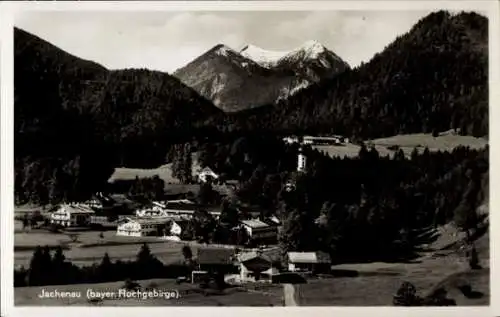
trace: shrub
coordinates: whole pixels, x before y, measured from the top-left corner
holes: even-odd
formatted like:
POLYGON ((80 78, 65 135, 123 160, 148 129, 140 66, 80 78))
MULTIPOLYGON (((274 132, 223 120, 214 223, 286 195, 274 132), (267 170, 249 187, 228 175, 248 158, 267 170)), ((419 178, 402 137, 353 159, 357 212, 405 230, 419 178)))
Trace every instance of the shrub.
POLYGON ((420 298, 416 295, 416 289, 414 285, 408 282, 403 282, 396 294, 393 298, 393 305, 396 306, 419 306, 421 302, 420 298))

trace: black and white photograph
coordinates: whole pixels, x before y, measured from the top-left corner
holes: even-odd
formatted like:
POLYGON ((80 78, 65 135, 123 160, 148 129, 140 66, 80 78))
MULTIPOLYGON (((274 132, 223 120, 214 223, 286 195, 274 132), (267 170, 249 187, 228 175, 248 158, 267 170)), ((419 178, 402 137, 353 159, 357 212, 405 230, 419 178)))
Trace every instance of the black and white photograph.
POLYGON ((493 306, 490 276, 490 105, 491 77, 490 41, 499 31, 491 28, 495 5, 479 1, 478 8, 454 6, 391 7, 392 0, 376 8, 352 1, 352 8, 324 9, 302 2, 302 6, 267 9, 265 5, 251 9, 223 9, 220 3, 207 9, 145 10, 103 10, 96 1, 94 10, 78 10, 78 3, 65 10, 17 10, 12 22, 12 117, 1 121, 10 121, 13 141, 11 155, 12 183, 2 189, 2 212, 10 217, 9 235, 13 235, 12 267, 1 274, 12 276, 14 307, 61 306, 113 307, 128 306, 197 306, 268 307, 301 306, 381 307, 493 306))

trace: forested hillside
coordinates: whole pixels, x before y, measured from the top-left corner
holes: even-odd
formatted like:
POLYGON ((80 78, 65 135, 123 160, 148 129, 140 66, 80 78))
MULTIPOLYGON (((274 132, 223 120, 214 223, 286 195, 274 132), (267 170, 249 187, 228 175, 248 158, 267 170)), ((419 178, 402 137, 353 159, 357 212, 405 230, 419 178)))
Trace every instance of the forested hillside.
POLYGON ((80 59, 69 54, 37 37, 19 29, 15 29, 15 79, 15 142, 16 198, 21 202, 28 199, 32 201, 45 201, 50 197, 65 197, 69 193, 84 195, 96 190, 105 182, 116 165, 137 166, 156 166, 164 162, 169 143, 193 138, 209 116, 221 113, 211 103, 170 75, 146 70, 131 70, 109 71, 98 64, 80 59))
POLYGON ((440 10, 421 19, 408 33, 400 36, 380 53, 376 54, 369 62, 336 77, 305 89, 276 106, 270 106, 239 113, 221 125, 228 129, 266 129, 293 132, 300 130, 310 133, 336 133, 358 138, 373 138, 406 133, 435 132, 459 128, 462 134, 483 136, 488 134, 488 19, 475 13, 462 13, 455 15, 440 10))

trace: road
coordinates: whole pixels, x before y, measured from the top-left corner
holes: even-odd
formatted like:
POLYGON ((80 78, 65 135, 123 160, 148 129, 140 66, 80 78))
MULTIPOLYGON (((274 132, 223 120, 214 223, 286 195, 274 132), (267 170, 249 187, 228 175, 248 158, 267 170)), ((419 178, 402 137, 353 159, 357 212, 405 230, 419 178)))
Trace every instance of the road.
POLYGON ((295 289, 293 285, 294 284, 283 284, 283 289, 285 302, 285 306, 298 306, 295 300, 295 289))

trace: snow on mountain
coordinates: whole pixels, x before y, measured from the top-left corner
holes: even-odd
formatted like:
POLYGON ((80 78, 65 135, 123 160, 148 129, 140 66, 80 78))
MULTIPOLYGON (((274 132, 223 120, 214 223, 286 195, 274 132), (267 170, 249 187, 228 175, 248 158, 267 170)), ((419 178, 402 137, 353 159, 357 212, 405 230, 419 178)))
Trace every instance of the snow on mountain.
POLYGON ((301 45, 301 46, 289 51, 278 51, 266 50, 251 44, 246 45, 240 52, 241 55, 254 61, 264 67, 268 68, 277 66, 282 61, 290 59, 300 59, 304 61, 311 60, 319 58, 322 53, 326 53, 328 50, 320 43, 314 40, 310 40, 301 45))
POLYGON ((268 68, 273 66, 276 62, 288 54, 290 53, 286 51, 277 51, 265 50, 259 47, 249 44, 244 47, 240 52, 241 55, 254 61, 263 66, 268 68))
POLYGON ((299 47, 287 52, 283 51, 268 51, 253 45, 247 45, 240 51, 235 50, 223 44, 218 44, 185 66, 175 71, 174 75, 187 85, 191 87, 206 98, 211 100, 216 106, 226 112, 233 112, 274 103, 279 100, 287 98, 315 82, 325 78, 330 78, 349 68, 347 64, 317 41, 308 41, 299 47))

